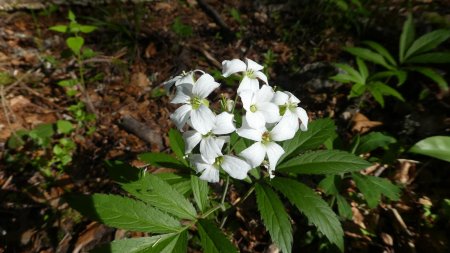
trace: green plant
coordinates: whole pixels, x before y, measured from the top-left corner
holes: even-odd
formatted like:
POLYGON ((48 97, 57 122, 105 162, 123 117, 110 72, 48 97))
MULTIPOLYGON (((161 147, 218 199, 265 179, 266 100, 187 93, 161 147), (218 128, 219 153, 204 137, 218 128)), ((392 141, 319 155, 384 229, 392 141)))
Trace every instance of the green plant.
MULTIPOLYGON (((66 198, 71 206, 87 217, 117 228, 151 233, 149 237, 118 240, 101 247, 97 251, 124 252, 186 252, 190 238, 191 248, 202 248, 203 252, 238 252, 227 236, 229 222, 237 208, 254 194, 261 219, 272 239, 282 252, 292 252, 293 230, 289 212, 299 211, 340 251, 344 250, 343 231, 338 217, 330 206, 309 186, 301 182, 301 178, 312 174, 325 179, 328 193, 333 194, 338 187, 331 178, 353 178, 363 193, 370 207, 376 206, 384 194, 391 199, 398 199, 399 190, 387 180, 375 177, 360 175, 357 171, 369 167, 371 163, 351 153, 339 150, 324 150, 320 148, 335 134, 335 123, 329 119, 319 119, 308 124, 308 117, 305 110, 298 106, 299 101, 292 93, 277 91, 267 85, 259 86, 259 81, 267 82, 267 77, 261 72, 262 66, 248 59, 244 62, 238 59, 223 62, 222 76, 226 77, 239 72, 241 78, 235 102, 229 107, 228 100, 222 97, 219 102, 221 110, 216 116, 211 110, 220 107, 211 105, 207 97, 219 85, 212 76, 200 70, 186 72, 166 82, 164 87, 169 90, 172 85, 176 85, 177 93, 172 102, 184 104, 170 116, 178 129, 184 129, 189 118, 189 130, 182 132, 171 128, 168 134, 172 154, 162 153, 145 153, 138 155, 139 160, 156 167, 173 168, 175 172, 150 174, 119 161, 111 161, 107 163, 111 176, 131 197, 105 194, 83 195, 70 195, 66 198), (228 192, 232 185, 239 197, 235 202, 228 199, 228 192), (223 176, 222 186, 214 188, 207 183, 219 183, 223 176), (291 203, 293 208, 285 208, 286 201, 291 203), (265 124, 266 120, 272 120, 272 124, 265 124), (201 76, 195 79, 195 73, 201 76), (242 106, 237 102, 241 98, 242 106)), ((340 209, 347 208, 346 214, 348 218, 348 204, 342 195, 335 194, 340 209)), ((366 150, 381 146, 366 144, 366 150)))
POLYGON ((171 27, 173 32, 179 36, 181 38, 186 38, 192 36, 193 33, 192 28, 192 27, 188 25, 183 23, 180 18, 181 17, 176 17, 171 27))
POLYGON ((407 79, 411 71, 417 72, 434 81, 444 91, 448 91, 448 85, 442 75, 427 65, 432 64, 450 63, 450 52, 433 51, 450 37, 450 29, 439 29, 428 33, 416 39, 412 15, 410 14, 404 24, 400 38, 398 56, 397 60, 390 54, 388 50, 377 42, 369 41, 363 42, 369 48, 355 47, 351 47, 344 49, 348 52, 364 60, 369 61, 385 68, 386 70, 375 74, 375 78, 387 78, 396 77, 398 86, 402 85, 407 79))
POLYGON ((428 156, 450 162, 450 136, 432 136, 434 137, 429 137, 418 142, 412 146, 409 150, 409 152, 428 156))

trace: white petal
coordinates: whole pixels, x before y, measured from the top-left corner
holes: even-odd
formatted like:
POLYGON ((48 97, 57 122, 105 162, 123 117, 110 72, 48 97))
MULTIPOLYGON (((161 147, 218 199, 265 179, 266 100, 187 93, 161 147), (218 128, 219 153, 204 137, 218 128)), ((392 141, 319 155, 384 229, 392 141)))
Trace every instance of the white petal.
POLYGON ((252 103, 252 101, 254 94, 253 92, 249 90, 246 90, 240 93, 239 94, 240 98, 243 105, 243 107, 246 111, 250 110, 250 107, 252 103))
POLYGON ((291 103, 295 103, 296 104, 300 103, 300 101, 295 95, 290 92, 286 91, 286 92, 289 96, 289 100, 291 103))
POLYGON ((249 111, 247 111, 245 117, 246 121, 251 128, 257 129, 264 128, 266 123, 266 121, 264 113, 260 111, 253 112, 249 111))
POLYGON ((284 105, 288 102, 289 96, 289 95, 284 92, 280 91, 276 91, 274 96, 272 100, 272 102, 278 105, 284 105))
POLYGON ((240 156, 246 160, 250 165, 253 168, 260 165, 263 161, 265 157, 266 153, 266 147, 260 142, 256 142, 246 149, 242 151, 239 155, 240 156))
POLYGON ((170 119, 174 122, 177 128, 181 131, 182 131, 182 129, 186 123, 188 119, 190 114, 189 113, 192 109, 191 105, 189 105, 185 104, 178 108, 175 112, 170 115, 170 119))
POLYGON ((282 141, 290 139, 292 139, 297 131, 299 127, 298 119, 297 116, 289 111, 285 113, 285 114, 278 124, 271 130, 270 135, 271 139, 275 141, 282 141))
POLYGON ((261 71, 257 71, 253 74, 255 74, 255 76, 261 80, 266 84, 268 84, 268 80, 266 75, 262 72, 261 71))
POLYGON ((163 83, 161 84, 163 85, 165 90, 166 90, 167 93, 173 85, 179 80, 181 79, 181 76, 176 76, 172 78, 171 79, 166 81, 163 83))
POLYGON ((189 72, 183 75, 182 74, 178 80, 176 80, 175 85, 178 86, 186 83, 194 85, 195 82, 194 77, 194 72, 192 71, 189 72))
POLYGON ((272 99, 274 95, 274 93, 273 88, 267 85, 263 85, 255 94, 255 99, 254 99, 256 103, 265 102, 270 102, 272 99))
POLYGON ((191 153, 192 150, 199 144, 202 139, 202 135, 199 132, 195 131, 188 131, 182 134, 185 142, 185 152, 186 154, 191 153))
POLYGON ((279 113, 279 108, 276 104, 269 102, 265 102, 263 103, 258 103, 257 106, 258 111, 260 111, 264 117, 265 121, 268 123, 274 123, 280 120, 281 117, 279 113))
POLYGON ((212 76, 208 74, 203 74, 197 81, 193 87, 192 92, 193 94, 202 98, 206 98, 212 91, 220 86, 220 84, 216 82, 212 76))
POLYGON ((226 60, 222 62, 222 74, 224 77, 228 77, 229 76, 232 74, 239 72, 244 72, 246 69, 246 64, 242 61, 238 59, 237 59, 230 60, 226 60))
POLYGON ((247 91, 256 92, 259 88, 259 83, 257 79, 251 79, 246 76, 245 75, 240 84, 237 91, 238 95, 239 94, 242 92, 247 91))
POLYGON ((218 170, 212 166, 208 167, 210 168, 205 169, 200 177, 200 179, 213 183, 215 183, 219 182, 220 179, 219 174, 219 170, 218 170))
POLYGON ((216 139, 216 143, 220 150, 222 150, 223 147, 225 143, 230 141, 230 137, 228 136, 219 136, 215 137, 216 139))
POLYGON ((200 143, 200 152, 202 156, 203 159, 209 163, 214 163, 214 162, 217 157, 222 155, 221 149, 219 148, 219 144, 216 139, 215 137, 209 136, 210 137, 203 138, 201 142, 200 143))
POLYGON ((266 145, 267 150, 267 154, 269 162, 269 174, 272 179, 274 176, 273 171, 275 170, 277 163, 279 159, 285 152, 281 146, 273 142, 271 142, 266 145))
POLYGON ((176 95, 175 96, 172 100, 171 103, 177 104, 178 103, 189 103, 190 98, 191 100, 192 92, 192 84, 189 84, 188 83, 178 86, 177 87, 176 95))
POLYGON ((260 130, 255 129, 251 128, 240 128, 236 130, 236 133, 240 136, 244 138, 256 141, 261 141, 263 132, 260 130))
POLYGON ((307 131, 308 121, 309 118, 307 113, 303 108, 299 107, 296 108, 296 113, 298 117, 301 121, 302 122, 300 127, 302 131, 307 131))
POLYGON ((249 164, 243 160, 239 158, 232 156, 227 155, 223 156, 223 161, 221 165, 222 169, 228 173, 231 177, 242 180, 246 178, 247 177, 247 173, 251 168, 249 164))
POLYGON ((215 124, 215 116, 211 110, 207 107, 205 105, 201 105, 197 110, 192 110, 190 114, 191 118, 192 127, 203 135, 204 135, 211 131, 213 128, 215 124))
POLYGON ((233 122, 234 115, 230 113, 226 112, 222 112, 222 113, 216 116, 216 119, 215 126, 212 131, 213 133, 217 135, 228 134, 236 130, 236 128, 233 122))
POLYGON ((250 59, 246 58, 247 66, 247 70, 259 71, 263 69, 264 67, 250 59))

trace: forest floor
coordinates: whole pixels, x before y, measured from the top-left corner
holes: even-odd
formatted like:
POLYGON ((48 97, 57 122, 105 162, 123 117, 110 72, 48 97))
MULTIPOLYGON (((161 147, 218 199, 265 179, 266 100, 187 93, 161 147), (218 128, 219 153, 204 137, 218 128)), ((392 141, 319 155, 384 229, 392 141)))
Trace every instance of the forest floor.
MULTIPOLYGON (((290 1, 209 1, 209 5, 218 13, 223 25, 206 14, 195 0, 179 1, 171 0, 134 5, 130 4, 99 5, 92 8, 70 6, 79 23, 98 26, 98 30, 85 35, 85 46, 95 51, 95 56, 85 60, 86 92, 78 91, 74 97, 66 95, 67 88, 57 83, 78 75, 78 63, 67 52, 66 35, 49 30, 51 26, 67 24, 68 5, 42 10, 19 10, 0 13, 0 85, 1 89, 0 142, 0 252, 84 252, 110 240, 143 235, 110 228, 99 223, 87 220, 71 209, 63 199, 65 193, 120 192, 119 188, 108 177, 104 164, 106 160, 124 160, 139 168, 144 166, 135 156, 146 151, 168 152, 168 130, 174 127, 168 116, 177 108, 169 103, 171 94, 165 94, 161 86, 164 81, 184 70, 203 69, 220 78, 221 61, 247 57, 267 67, 270 83, 295 93, 312 120, 329 117, 335 120, 340 137, 349 143, 355 135, 374 130, 388 132, 409 146, 429 135, 449 135, 450 123, 449 95, 441 93, 433 86, 429 98, 419 101, 417 95, 428 81, 420 78, 400 90, 407 100, 405 104, 388 98, 384 108, 370 100, 361 108, 358 100, 346 98, 351 88, 328 79, 337 72, 331 63, 351 61, 352 57, 342 51, 343 47, 356 45, 363 40, 375 40, 391 49, 396 48, 408 7, 403 1, 374 1, 365 7, 369 13, 350 12, 344 13, 328 2, 290 1), (68 109, 79 101, 90 102, 92 106, 77 112, 89 111, 97 116, 94 120, 78 119, 80 126, 69 136, 76 145, 71 162, 62 170, 50 166, 44 171, 38 168, 47 163, 51 153, 47 147, 29 143, 16 149, 10 147, 8 142, 20 129, 31 130, 42 124, 54 123, 61 119, 75 121, 74 110, 68 109), (127 127, 130 117, 141 126, 141 137, 127 127)), ((414 156, 404 154, 389 165, 380 165, 365 173, 387 178, 402 186, 401 201, 382 203, 373 210, 352 201, 353 220, 344 221, 346 252, 450 252, 450 221, 445 219, 444 200, 450 198, 450 166, 446 163, 422 157, 419 163, 414 156)), ((253 207, 239 217, 244 221, 254 220, 255 225, 233 231, 234 242, 242 252, 270 252, 270 239, 253 207)), ((430 15, 437 15, 450 23, 450 5, 442 1, 415 1, 411 8, 421 32, 437 27, 430 15)), ((306 239, 295 239, 293 252, 318 252, 318 242, 308 243, 306 239)), ((237 87, 223 85, 219 94, 233 95, 237 87)), ((53 146, 61 135, 55 134, 51 140, 53 146)), ((312 237, 305 228, 300 234, 312 237)), ((348 185, 348 191, 353 191, 355 185, 348 185)), ((147 168, 151 173, 158 168, 147 168)))

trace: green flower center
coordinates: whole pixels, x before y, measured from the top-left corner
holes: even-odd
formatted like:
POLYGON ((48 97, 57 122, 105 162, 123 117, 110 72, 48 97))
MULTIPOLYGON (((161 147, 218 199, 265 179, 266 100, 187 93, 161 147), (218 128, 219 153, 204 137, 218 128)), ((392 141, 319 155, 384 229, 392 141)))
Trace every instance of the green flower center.
POLYGON ((250 111, 254 113, 255 111, 256 113, 257 109, 256 105, 251 105, 250 107, 250 111))
POLYGON ((286 112, 287 110, 294 111, 296 109, 297 105, 298 104, 287 102, 286 104, 282 105, 279 106, 279 112, 282 117, 286 112))
POLYGON ((267 131, 263 133, 262 136, 262 142, 263 144, 267 144, 267 143, 271 142, 270 132, 267 131))
POLYGON ((195 110, 199 109, 199 108, 202 104, 208 107, 209 107, 209 101, 205 99, 197 97, 194 97, 190 99, 190 103, 193 109, 195 110))
POLYGON ((256 74, 255 76, 254 70, 253 70, 249 69, 251 70, 246 70, 245 74, 248 78, 252 79, 256 79, 256 74))
POLYGON ((220 156, 216 158, 214 164, 215 167, 218 168, 220 167, 224 160, 223 156, 220 156))

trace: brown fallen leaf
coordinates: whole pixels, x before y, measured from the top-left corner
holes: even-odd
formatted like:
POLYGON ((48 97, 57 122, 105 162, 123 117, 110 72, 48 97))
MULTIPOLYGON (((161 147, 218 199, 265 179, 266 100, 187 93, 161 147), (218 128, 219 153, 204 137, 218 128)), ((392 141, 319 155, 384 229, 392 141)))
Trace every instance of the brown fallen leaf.
POLYGON ((366 116, 360 113, 356 113, 353 117, 352 120, 353 124, 352 131, 357 133, 362 134, 367 132, 371 130, 373 128, 381 125, 384 123, 377 121, 373 121, 369 120, 366 116))

